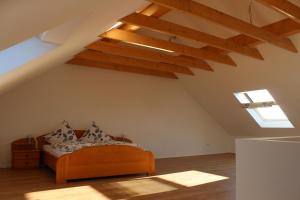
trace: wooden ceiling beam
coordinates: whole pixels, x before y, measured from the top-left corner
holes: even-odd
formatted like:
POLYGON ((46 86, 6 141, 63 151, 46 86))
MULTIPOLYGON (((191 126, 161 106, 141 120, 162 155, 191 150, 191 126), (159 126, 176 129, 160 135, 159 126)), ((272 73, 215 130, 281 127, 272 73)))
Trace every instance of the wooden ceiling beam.
MULTIPOLYGON (((68 62, 71 63, 76 62, 73 64, 83 65, 92 67, 96 67, 104 69, 108 69, 120 71, 125 72, 129 72, 133 73, 149 75, 162 77, 169 78, 177 79, 176 75, 172 73, 162 71, 158 71, 144 68, 142 68, 131 66, 120 65, 111 63, 107 63, 99 62, 77 58, 72 59, 68 62)), ((151 3, 151 4, 141 11, 139 12, 141 13, 148 16, 159 17, 165 14, 170 11, 170 9, 151 3)), ((140 29, 140 27, 128 24, 124 24, 119 27, 119 29, 130 31, 135 31, 139 29, 140 29)), ((200 60, 196 62, 193 63, 199 63, 199 67, 202 66, 204 67, 206 63, 205 61, 200 60)), ((112 42, 116 40, 111 40, 103 38, 107 41, 108 41, 112 42)), ((197 66, 197 64, 194 65, 197 66)))
MULTIPOLYGON (((147 16, 151 16, 157 18, 158 18, 164 15, 170 11, 170 9, 165 7, 163 7, 159 5, 151 3, 151 4, 141 11, 138 13, 140 13, 147 16)), ((123 24, 119 29, 130 31, 135 31, 139 29, 140 29, 140 27, 135 25, 127 24, 123 24)))
POLYGON ((180 66, 191 67, 205 70, 212 71, 212 68, 204 61, 192 58, 177 56, 168 55, 157 51, 143 49, 141 48, 136 48, 118 43, 102 42, 104 41, 99 40, 91 44, 86 47, 87 49, 101 51, 105 53, 122 56, 135 58, 140 59, 145 59, 151 61, 162 62, 176 65, 180 66))
POLYGON ((175 9, 182 11, 186 13, 201 17, 205 19, 209 20, 218 24, 237 31, 259 40, 265 41, 277 46, 293 52, 297 52, 297 50, 293 43, 287 38, 274 34, 271 32, 262 29, 258 27, 239 19, 202 4, 191 0, 150 0, 152 2, 168 8, 175 9))
MULTIPOLYGON (((156 4, 151 3, 146 7, 140 11, 138 12, 145 15, 159 18, 160 17, 164 15, 170 11, 170 9, 161 6, 156 4)), ((141 28, 138 26, 133 25, 129 24, 122 24, 119 28, 119 29, 129 31, 133 31, 133 32, 141 28)), ((105 41, 116 42, 115 40, 111 40, 106 38, 101 39, 105 41)))
POLYGON ((263 28, 263 29, 274 33, 275 34, 283 36, 289 36, 298 33, 300 33, 300 23, 298 23, 292 20, 288 19, 284 19, 277 22, 267 25, 261 28, 263 28))
POLYGON ((80 58, 73 58, 66 63, 70 64, 79 65, 88 67, 92 67, 104 69, 113 70, 117 71, 133 73, 147 75, 156 76, 166 78, 174 79, 178 79, 178 78, 175 74, 168 72, 154 70, 125 65, 121 65, 112 63, 106 63, 98 61, 88 60, 80 58))
MULTIPOLYGON (((283 36, 289 36, 298 33, 300 33, 300 24, 290 19, 285 19, 262 27, 262 29, 266 30, 278 35, 283 36)), ((256 39, 255 39, 243 34, 242 34, 226 39, 228 40, 238 42, 241 44, 251 46, 256 46, 264 42, 256 39)), ((219 53, 223 53, 224 54, 229 52, 221 50, 220 50, 214 47, 208 46, 201 48, 204 50, 215 51, 219 51, 219 53)))
POLYGON ((125 17, 120 20, 121 22, 139 26, 160 32, 182 37, 207 44, 215 47, 249 56, 254 58, 263 60, 263 58, 259 51, 255 48, 253 48, 243 45, 243 46, 235 42, 229 41, 210 34, 199 31, 186 27, 170 22, 141 14, 137 13, 133 13, 125 17))
POLYGON ((154 62, 143 60, 114 55, 110 54, 103 53, 98 51, 89 50, 85 50, 78 54, 76 57, 85 59, 90 60, 108 63, 112 63, 122 65, 138 67, 148 69, 159 71, 162 71, 174 73, 180 73, 188 75, 194 75, 192 71, 189 68, 165 63, 154 62))
POLYGON ((236 66, 234 62, 231 57, 210 51, 207 51, 192 47, 163 40, 155 38, 145 36, 135 33, 117 29, 116 29, 109 31, 102 34, 99 36, 102 37, 112 39, 129 43, 143 45, 173 51, 180 54, 196 58, 202 59, 206 59, 225 64, 236 66))
POLYGON ((287 16, 293 20, 294 20, 299 23, 300 23, 300 7, 286 0, 255 0, 269 7, 273 8, 273 9, 282 13, 287 16))
MULTIPOLYGON (((141 11, 137 13, 140 13, 144 15, 153 17, 158 18, 168 13, 171 9, 161 6, 157 4, 151 3, 151 4, 141 11)), ((207 63, 207 62, 201 59, 180 55, 181 56, 175 56, 180 60, 185 60, 188 65, 189 63, 190 67, 199 66, 200 69, 206 69, 210 71, 214 71, 213 70, 207 63), (194 64, 190 63, 191 61, 196 64, 194 64)), ((130 31, 135 31, 141 28, 141 27, 129 24, 124 24, 118 29, 130 31)), ((114 42, 117 40, 110 40, 106 38, 103 39, 106 39, 107 41, 114 42)))

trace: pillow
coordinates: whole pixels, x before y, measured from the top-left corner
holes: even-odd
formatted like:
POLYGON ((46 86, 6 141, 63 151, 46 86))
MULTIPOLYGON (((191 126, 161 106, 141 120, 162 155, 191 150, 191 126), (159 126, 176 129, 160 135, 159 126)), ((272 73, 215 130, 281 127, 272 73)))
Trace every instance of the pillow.
POLYGON ((111 139, 110 137, 103 132, 95 122, 92 122, 92 123, 88 128, 83 135, 79 140, 80 142, 85 143, 94 143, 110 141, 111 139))
POLYGON ((77 137, 73 129, 72 129, 67 121, 63 121, 63 122, 57 130, 52 133, 48 134, 45 136, 44 137, 47 142, 51 144, 60 143, 64 143, 77 141, 77 137))

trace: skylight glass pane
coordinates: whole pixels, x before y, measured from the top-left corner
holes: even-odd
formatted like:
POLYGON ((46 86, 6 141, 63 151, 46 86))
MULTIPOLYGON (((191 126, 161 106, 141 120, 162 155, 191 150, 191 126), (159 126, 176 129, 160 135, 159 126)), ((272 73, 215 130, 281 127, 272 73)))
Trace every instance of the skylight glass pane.
POLYGON ((250 102, 245 95, 246 94, 239 92, 241 93, 234 93, 235 96, 241 104, 243 104, 250 103, 250 102))
POLYGON ((57 45, 45 42, 44 42, 37 37, 34 37, 8 48, 1 51, 0 52, 0 75, 8 72, 32 60, 57 47, 57 45))
POLYGON ((250 114, 260 127, 265 128, 294 128, 293 124, 291 123, 279 105, 277 105, 274 99, 270 93, 265 89, 262 90, 258 90, 235 93, 234 92, 234 96, 238 99, 240 103, 244 105, 249 114, 250 114), (270 106, 266 107, 266 102, 271 102, 270 106))
POLYGON ((293 124, 287 119, 285 120, 267 120, 263 119, 259 113, 258 113, 256 109, 247 109, 247 110, 249 113, 261 128, 294 128, 293 124))
POLYGON ((251 99, 254 103, 266 102, 275 101, 271 94, 267 91, 269 90, 264 89, 262 90, 258 90, 245 92, 251 99))
POLYGON ((256 110, 260 115, 263 119, 268 120, 288 120, 287 116, 285 114, 282 110, 278 105, 274 105, 276 106, 268 107, 264 107, 256 108, 256 110))

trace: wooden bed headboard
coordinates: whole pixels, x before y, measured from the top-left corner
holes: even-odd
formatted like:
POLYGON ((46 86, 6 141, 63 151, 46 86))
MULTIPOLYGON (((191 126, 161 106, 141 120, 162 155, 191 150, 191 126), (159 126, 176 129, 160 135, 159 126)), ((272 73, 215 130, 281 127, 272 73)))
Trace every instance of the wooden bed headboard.
MULTIPOLYGON (((50 133, 48 133, 37 137, 36 140, 37 138, 37 146, 39 150, 41 150, 43 146, 43 145, 50 144, 45 140, 44 136, 48 134, 50 133)), ((118 137, 110 135, 109 135, 112 140, 126 142, 131 143, 133 142, 129 139, 125 137, 118 137)), ((74 130, 77 137, 77 138, 81 138, 83 135, 85 131, 86 130, 74 130)))

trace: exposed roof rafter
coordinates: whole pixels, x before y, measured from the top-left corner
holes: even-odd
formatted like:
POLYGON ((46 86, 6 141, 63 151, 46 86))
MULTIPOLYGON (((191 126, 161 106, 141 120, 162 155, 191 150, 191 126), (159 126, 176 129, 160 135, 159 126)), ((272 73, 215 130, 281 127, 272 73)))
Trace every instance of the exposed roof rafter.
POLYGON ((268 42, 277 46, 293 52, 297 52, 297 50, 293 43, 287 38, 280 36, 268 31, 262 29, 240 19, 231 16, 215 9, 209 7, 200 3, 198 3, 192 0, 149 0, 155 3, 172 9, 176 9, 184 12, 190 14, 201 17, 218 24, 237 31, 241 33, 245 34, 256 39, 268 42))
POLYGON ((112 39, 129 43, 141 44, 147 46, 157 47, 158 48, 170 50, 183 55, 190 56, 195 58, 211 60, 217 62, 230 65, 236 66, 236 65, 232 59, 232 58, 226 55, 223 55, 213 51, 207 51, 192 47, 163 40, 155 38, 142 35, 135 33, 117 29, 116 29, 109 31, 102 34, 99 36, 106 38, 112 39))
POLYGON ((255 0, 278 11, 284 14, 290 18, 300 23, 300 7, 286 0, 255 0))
POLYGON ((97 61, 88 60, 80 58, 73 58, 66 63, 71 64, 79 65, 87 67, 92 67, 104 69, 113 70, 117 71, 133 73, 147 75, 156 76, 166 78, 174 79, 178 79, 178 77, 174 74, 173 73, 160 71, 142 68, 136 67, 134 66, 122 65, 97 61))
MULTIPOLYGON (((170 11, 170 9, 161 6, 156 4, 151 4, 148 6, 140 12, 139 13, 147 16, 151 16, 157 18, 158 18, 164 15, 170 11)), ((141 28, 138 26, 127 24, 125 24, 121 26, 119 29, 130 31, 135 31, 141 28)))
POLYGON ((123 45, 119 43, 114 43, 106 42, 99 40, 87 46, 86 48, 93 50, 101 51, 106 53, 123 56, 135 58, 148 60, 151 61, 162 62, 181 66, 190 67, 207 70, 212 71, 212 68, 204 61, 201 62, 200 60, 191 58, 190 57, 174 56, 169 55, 156 51, 148 50, 139 48, 135 48, 130 46, 123 45))
MULTIPOLYGON (((266 30, 278 35, 283 36, 289 36, 298 33, 300 33, 300 24, 296 22, 289 19, 285 19, 262 27, 262 29, 266 30)), ((256 39, 255 39, 243 34, 241 34, 236 36, 227 39, 227 40, 239 42, 241 44, 247 45, 250 46, 255 46, 264 42, 256 39)), ((207 46, 202 48, 203 49, 215 51, 218 51, 218 49, 217 49, 213 47, 207 46)), ((228 51, 220 51, 219 49, 219 54, 220 53, 228 53, 228 51)))
POLYGON ((199 31, 186 27, 170 22, 141 14, 134 13, 125 17, 120 20, 122 22, 131 24, 169 34, 194 40, 195 41, 205 43, 212 46, 226 50, 233 51, 244 55, 263 60, 263 57, 257 49, 246 46, 243 46, 235 42, 230 41, 220 38, 216 36, 212 35, 199 31))
MULTIPOLYGON (((290 8, 291 3, 281 6, 286 13, 290 13, 292 19, 285 19, 263 27, 258 27, 209 7, 193 1, 194 0, 149 0, 158 4, 151 4, 141 11, 127 16, 120 20, 123 24, 117 29, 113 29, 100 35, 102 38, 87 46, 86 49, 68 63, 129 72, 152 75, 169 78, 178 78, 174 73, 193 75, 189 67, 213 71, 209 64, 204 60, 209 60, 225 64, 236 66, 235 62, 226 54, 230 52, 235 52, 255 58, 263 59, 261 55, 255 46, 264 42, 268 42, 291 51, 296 52, 297 50, 289 39, 284 37, 300 32, 300 25, 295 19, 297 14, 294 7, 288 12, 286 7, 290 8), (171 9, 175 9, 183 11, 190 14, 196 15, 230 28, 237 31, 241 32, 242 34, 226 39, 202 32, 167 21, 158 18, 167 13, 171 9), (189 39, 208 44, 208 46, 198 48, 139 34, 133 32, 143 27, 156 31, 189 39), (139 48, 134 45, 144 46, 149 48, 139 48), (163 51, 169 51, 175 53, 167 53, 163 51)), ((288 2, 283 0, 256 0, 262 2, 288 2)))
POLYGON ((90 60, 108 63, 112 63, 122 65, 138 67, 148 69, 160 71, 162 71, 174 73, 180 73, 188 75, 193 75, 193 73, 189 68, 165 63, 154 62, 143 60, 114 55, 104 53, 96 51, 90 50, 86 50, 76 55, 76 57, 88 60, 90 60))

